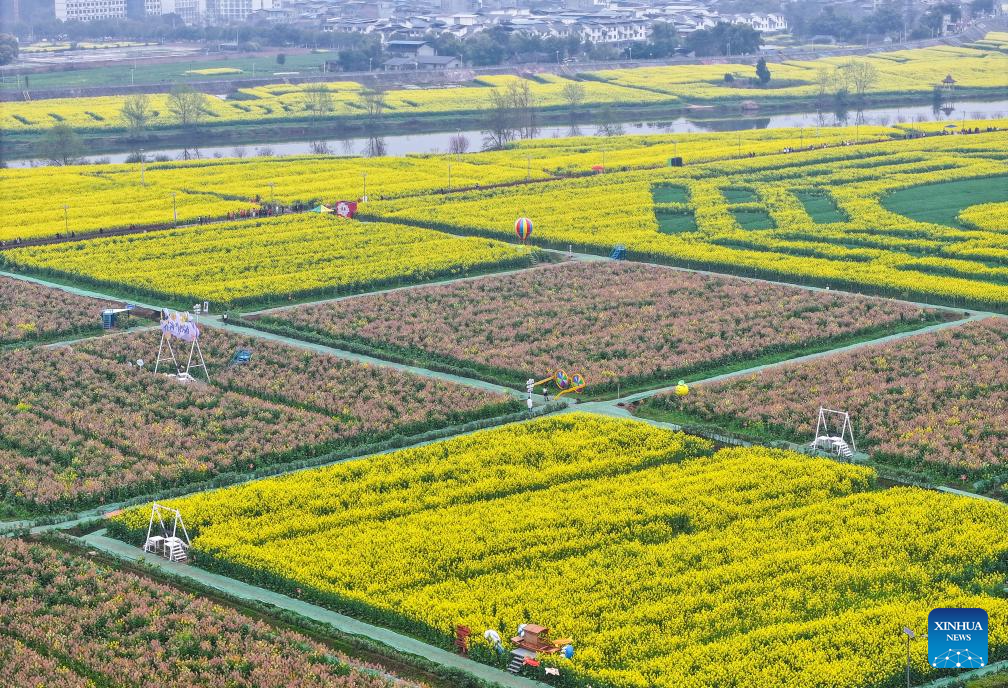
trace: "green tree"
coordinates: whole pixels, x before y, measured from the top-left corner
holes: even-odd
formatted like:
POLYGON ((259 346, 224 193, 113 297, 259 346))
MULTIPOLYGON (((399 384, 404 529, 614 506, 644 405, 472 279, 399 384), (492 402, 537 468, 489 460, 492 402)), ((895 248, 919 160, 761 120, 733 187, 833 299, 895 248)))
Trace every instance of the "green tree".
POLYGON ((138 138, 148 129, 154 115, 149 96, 143 93, 127 96, 121 109, 121 116, 126 123, 131 137, 138 138))
POLYGON ((72 128, 67 123, 58 123, 48 130, 39 142, 39 156, 47 160, 54 165, 72 165, 85 153, 84 145, 80 138, 72 128))
POLYGON ((18 42, 14 36, 3 32, 0 36, 0 65, 4 65, 12 63, 18 57, 19 47, 18 42))
POLYGON ((481 32, 465 42, 464 49, 464 56, 467 62, 475 66, 484 66, 500 64, 504 58, 510 42, 506 38, 504 43, 499 42, 490 36, 488 32, 481 32))
POLYGON ((947 15, 952 22, 958 22, 961 18, 961 9, 959 5, 948 2, 945 2, 940 4, 931 6, 925 13, 921 19, 922 24, 935 35, 940 35, 944 27, 944 17, 947 15))
POLYGON ((714 27, 693 32, 686 39, 686 48, 699 57, 709 56, 750 54, 756 52, 763 43, 763 39, 759 32, 746 24, 731 24, 719 21, 714 27))
POLYGON ((771 74, 766 62, 765 58, 761 57, 758 61, 755 69, 757 78, 760 85, 764 86, 770 82, 771 78, 771 74))

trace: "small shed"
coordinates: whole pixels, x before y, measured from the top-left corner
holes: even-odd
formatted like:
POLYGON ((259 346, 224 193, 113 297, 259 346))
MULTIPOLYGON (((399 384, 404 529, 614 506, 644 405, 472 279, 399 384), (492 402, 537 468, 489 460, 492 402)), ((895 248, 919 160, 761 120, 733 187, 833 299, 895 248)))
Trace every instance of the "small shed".
POLYGON ((558 652, 560 648, 555 645, 549 638, 549 629, 543 626, 529 623, 524 625, 522 634, 518 636, 511 638, 512 643, 521 648, 537 653, 549 654, 558 652))

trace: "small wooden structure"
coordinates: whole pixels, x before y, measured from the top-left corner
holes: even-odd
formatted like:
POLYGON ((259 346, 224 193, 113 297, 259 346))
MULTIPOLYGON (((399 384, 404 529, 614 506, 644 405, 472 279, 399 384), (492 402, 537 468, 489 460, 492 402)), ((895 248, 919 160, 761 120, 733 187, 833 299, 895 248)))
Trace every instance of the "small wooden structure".
POLYGON ((942 81, 942 86, 945 91, 953 91, 956 81, 949 73, 942 81))
POLYGON ((548 638, 549 632, 548 628, 535 624, 524 624, 522 634, 511 638, 511 642, 518 647, 536 653, 550 654, 559 652, 560 648, 554 645, 554 643, 548 638))
POLYGON ((547 655, 561 653, 566 645, 570 645, 573 641, 567 638, 553 640, 549 639, 549 628, 540 625, 531 623, 520 626, 518 635, 511 638, 511 642, 515 646, 512 650, 509 664, 506 670, 517 675, 525 666, 538 667, 537 655, 547 655))

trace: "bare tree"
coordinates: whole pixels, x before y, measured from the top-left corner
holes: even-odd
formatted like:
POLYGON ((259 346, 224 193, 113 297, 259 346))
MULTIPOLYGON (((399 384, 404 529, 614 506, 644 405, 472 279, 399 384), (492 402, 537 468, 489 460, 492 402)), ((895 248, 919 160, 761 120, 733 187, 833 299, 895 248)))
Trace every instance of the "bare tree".
POLYGON ((490 104, 483 130, 483 147, 487 150, 501 149, 516 138, 518 125, 513 101, 508 92, 495 88, 489 92, 489 100, 490 104))
POLYGON ((360 95, 360 106, 363 110, 365 114, 365 122, 368 129, 368 135, 371 136, 375 135, 375 129, 380 122, 387 104, 386 99, 386 95, 383 91, 376 89, 364 89, 360 95))
POLYGON ((850 88, 850 74, 845 65, 834 69, 831 74, 832 83, 831 87, 835 94, 839 96, 848 92, 850 88))
POLYGON ((584 85, 578 82, 570 81, 561 90, 561 95, 568 105, 569 110, 572 116, 584 101, 586 96, 586 91, 584 85))
POLYGON ((532 90, 528 80, 523 79, 519 81, 512 81, 508 87, 508 96, 511 100, 516 119, 518 137, 524 139, 530 139, 535 137, 539 130, 537 123, 537 108, 538 100, 532 90))
POLYGON ((613 115, 611 109, 607 106, 600 111, 595 134, 597 136, 604 136, 609 137, 622 135, 624 132, 622 124, 617 121, 613 115))
POLYGON ((312 154, 317 155, 332 155, 333 151, 328 142, 324 141, 313 141, 309 143, 309 149, 312 154))
POLYGON ((379 136, 369 136, 368 140, 362 152, 367 157, 378 157, 386 155, 386 143, 384 138, 379 136))
POLYGON ((247 154, 247 149, 243 146, 235 146, 232 151, 232 157, 240 159, 245 158, 247 154))
POLYGON ((455 155, 460 155, 466 153, 470 146, 469 138, 460 132, 459 132, 450 137, 448 145, 448 153, 455 155))
POLYGON ((149 96, 143 93, 127 96, 121 109, 121 116, 125 121, 131 137, 136 138, 141 136, 147 129, 155 116, 151 104, 149 96))
POLYGON ((263 146, 256 149, 256 155, 259 157, 270 157, 274 156, 274 151, 271 147, 267 146, 263 146))
POLYGON ((312 84, 304 89, 304 96, 303 105, 306 111, 312 113, 313 119, 320 119, 329 115, 334 111, 335 107, 331 91, 323 84, 312 84))
POLYGON ((187 86, 176 86, 170 92, 168 98, 168 109, 173 115, 181 126, 196 128, 205 116, 206 95, 187 86))
POLYGON ((842 67, 847 75, 856 95, 859 99, 863 98, 865 93, 875 85, 878 81, 878 70, 875 65, 865 60, 852 60, 842 67))
POLYGON ((818 89, 818 97, 821 102, 830 90, 833 84, 833 77, 830 71, 824 67, 817 70, 816 77, 816 82, 818 89))

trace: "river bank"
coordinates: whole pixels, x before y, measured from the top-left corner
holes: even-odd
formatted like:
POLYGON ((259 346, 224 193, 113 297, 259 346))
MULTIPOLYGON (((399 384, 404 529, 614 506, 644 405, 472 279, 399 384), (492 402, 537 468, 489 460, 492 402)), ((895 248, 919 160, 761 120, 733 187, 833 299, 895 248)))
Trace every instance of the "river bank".
MULTIPOLYGON (((487 115, 481 114, 415 116, 399 119, 389 116, 372 129, 358 118, 337 118, 321 123, 274 124, 236 123, 204 127, 196 131, 158 130, 142 140, 130 140, 120 132, 82 134, 90 159, 122 162, 141 148, 148 157, 163 156, 172 159, 188 157, 232 157, 242 154, 304 155, 319 151, 337 155, 400 155, 447 152, 450 138, 461 133, 469 140, 471 151, 482 147, 482 127, 487 115)), ((610 118, 627 134, 658 134, 733 131, 787 127, 823 127, 868 124, 883 125, 963 119, 996 119, 1008 115, 1008 89, 989 99, 966 99, 963 93, 956 102, 937 104, 930 98, 868 98, 863 108, 816 109, 814 98, 760 105, 757 109, 743 110, 741 102, 707 106, 676 107, 664 106, 632 106, 607 108, 605 112, 585 108, 573 118, 568 111, 542 110, 539 115, 540 126, 535 138, 555 138, 574 135, 595 135, 601 117, 610 118)), ((35 157, 39 135, 6 133, 0 143, 0 154, 10 167, 24 167, 46 163, 35 157)))
MULTIPOLYGON (((342 156, 396 155, 443 153, 449 150, 450 139, 460 134, 468 140, 470 151, 480 149, 483 139, 479 118, 454 117, 435 119, 386 121, 375 136, 368 136, 363 125, 349 126, 339 121, 318 126, 265 126, 233 125, 208 128, 197 132, 159 132, 142 141, 128 141, 121 134, 86 137, 90 161, 124 162, 142 148, 147 158, 228 157, 263 155, 305 155, 319 152, 342 156)), ((625 134, 661 134, 751 130, 771 128, 909 124, 919 122, 971 119, 994 119, 1008 116, 1008 94, 1001 98, 992 100, 963 100, 937 108, 932 101, 904 102, 860 109, 836 110, 765 108, 747 113, 733 107, 657 108, 618 108, 608 111, 625 134)), ((599 112, 583 111, 572 122, 569 113, 542 113, 542 125, 534 138, 545 139, 579 135, 596 135, 599 112)), ((2 141, 8 167, 27 167, 47 164, 34 156, 34 141, 2 141)))

